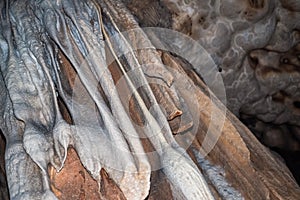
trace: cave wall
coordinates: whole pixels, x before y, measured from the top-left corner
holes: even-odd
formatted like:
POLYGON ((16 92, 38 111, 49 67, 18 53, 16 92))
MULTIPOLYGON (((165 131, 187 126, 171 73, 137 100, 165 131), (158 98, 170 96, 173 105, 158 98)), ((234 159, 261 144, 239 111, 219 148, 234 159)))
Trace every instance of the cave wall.
POLYGON ((210 54, 218 67, 226 88, 226 106, 247 125, 264 144, 272 148, 295 152, 299 150, 299 76, 299 42, 300 38, 299 27, 299 11, 300 5, 298 1, 271 1, 267 0, 231 1, 224 0, 218 1, 153 1, 145 3, 138 1, 127 1, 128 7, 139 21, 141 26, 156 26, 170 28, 188 35, 199 42, 210 54))
MULTIPOLYGON (((93 134, 99 131, 119 139, 117 145, 138 151, 142 146, 144 150, 153 150, 158 142, 132 140, 124 136, 113 135, 114 130, 119 133, 136 132, 129 125, 121 103, 110 93, 114 82, 121 76, 120 70, 113 70, 119 63, 111 63, 110 69, 111 77, 103 80, 97 88, 92 88, 90 83, 101 74, 94 65, 103 61, 99 58, 105 54, 108 58, 112 55, 102 45, 106 35, 98 29, 106 29, 108 34, 117 34, 115 24, 121 30, 143 27, 159 27, 168 28, 185 34, 195 40, 208 52, 218 69, 215 73, 221 75, 226 91, 226 106, 249 127, 261 142, 270 147, 295 152, 299 151, 300 127, 300 94, 299 90, 300 44, 300 2, 295 0, 244 0, 240 1, 218 0, 179 1, 173 0, 149 1, 128 0, 120 1, 99 1, 78 2, 58 1, 57 4, 47 1, 23 3, 12 1, 7 5, 2 1, 1 36, 1 71, 2 75, 1 84, 2 97, 1 120, 2 130, 8 146, 6 150, 7 168, 10 173, 20 175, 19 179, 8 178, 12 198, 42 196, 54 198, 52 192, 64 199, 63 193, 73 193, 63 185, 71 182, 60 182, 68 172, 64 171, 60 174, 55 174, 54 169, 61 170, 62 166, 68 167, 70 163, 65 157, 74 158, 74 169, 79 181, 87 180, 86 185, 73 185, 93 197, 104 198, 97 193, 97 181, 103 185, 102 195, 108 192, 106 199, 115 193, 118 198, 145 198, 150 188, 150 199, 161 195, 161 191, 157 185, 150 184, 150 175, 159 185, 161 180, 169 195, 176 193, 172 187, 174 182, 180 186, 180 180, 173 177, 171 172, 162 171, 151 174, 146 170, 150 168, 147 158, 120 153, 106 143, 105 137, 96 139, 93 134), (138 163, 149 173, 145 175, 119 174, 113 169, 106 168, 108 157, 119 158, 121 167, 132 167, 138 163), (91 59, 92 64, 83 70, 79 67, 84 57, 92 48, 99 48, 99 53, 91 59), (70 100, 74 86, 80 88, 77 98, 70 100), (30 173, 24 174, 24 165, 29 165, 30 173), (48 175, 51 171, 52 186, 48 185, 48 175), (94 129, 99 125, 92 122, 96 117, 101 129, 94 129), (71 150, 67 150, 68 146, 74 147, 78 154, 71 150), (97 96, 90 95, 92 90, 97 90, 97 96), (92 99, 91 104, 85 105, 87 99, 92 99), (105 114, 113 123, 103 119, 105 114), (19 168, 13 168, 16 163, 21 163, 19 168), (55 168, 47 169, 50 163, 55 168), (102 19, 106 27, 101 27, 102 19), (99 12, 104 12, 103 19, 99 12), (86 75, 84 70, 91 70, 86 75), (128 187, 128 182, 135 183, 128 187), (95 103, 98 108, 95 114, 95 103), (89 125, 92 129, 81 125, 89 125), (100 148, 94 144, 96 140, 100 148), (80 80, 75 80, 79 74, 80 80), (89 144, 90 148, 83 145, 89 144)), ((164 135, 177 153, 182 151, 173 140, 172 133, 177 134, 188 130, 193 126, 188 109, 184 109, 188 97, 183 95, 183 91, 172 85, 172 78, 176 75, 157 64, 157 68, 143 68, 143 72, 139 75, 149 82, 159 78, 164 81, 163 86, 154 85, 140 92, 146 107, 155 101, 162 105, 165 112, 154 110, 159 125, 167 125, 164 135), (187 113, 186 121, 178 127, 178 117, 187 113)), ((138 62, 155 64, 160 63, 177 66, 178 71, 196 71, 204 66, 192 66, 188 64, 189 60, 181 60, 175 56, 159 51, 142 50, 135 52, 138 62)), ((140 113, 145 112, 145 108, 140 109, 136 99, 130 102, 133 117, 143 125, 145 118, 140 113)), ((236 176, 233 185, 239 188, 243 195, 253 199, 258 194, 246 194, 245 189, 238 185, 236 176)), ((266 186, 262 185, 261 194, 273 187, 272 183, 266 186)), ((190 79, 204 78, 199 74, 190 72, 190 79)), ((213 162, 218 161, 216 152, 211 155, 213 162)), ((239 199, 242 195, 233 188, 233 193, 239 199)), ((130 57, 124 69, 131 69, 130 57)), ((79 192, 76 197, 83 199, 87 197, 79 192)), ((220 195, 220 191, 215 191, 214 196, 220 195)), ((153 161, 163 155, 155 155, 153 161)), ((146 36, 142 42, 148 43, 146 36)), ((128 84, 123 90, 128 92, 128 84)), ((191 158, 186 155, 188 164, 191 158)), ((263 150, 259 150, 261 154, 267 153, 263 150)), ((250 162, 247 170, 251 171, 250 162)), ((273 168, 279 168, 281 163, 273 168)), ((231 171, 229 177, 234 177, 231 171)), ((191 190, 185 189, 186 194, 191 190)), ((289 178, 291 174, 285 173, 289 178)))

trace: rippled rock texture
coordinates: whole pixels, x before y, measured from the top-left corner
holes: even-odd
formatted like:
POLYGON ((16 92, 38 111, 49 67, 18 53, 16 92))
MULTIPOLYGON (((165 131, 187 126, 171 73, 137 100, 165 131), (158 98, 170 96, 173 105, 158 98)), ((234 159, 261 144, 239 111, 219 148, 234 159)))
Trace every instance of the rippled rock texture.
POLYGON ((296 0, 196 0, 171 0, 151 1, 129 0, 57 0, 29 0, 23 1, 11 0, 0 3, 1 14, 0 23, 0 65, 1 69, 0 88, 1 94, 0 125, 3 135, 1 148, 5 145, 5 171, 1 160, 0 167, 2 177, 6 176, 8 180, 0 179, 3 199, 8 198, 7 185, 11 199, 206 199, 222 198, 227 199, 296 199, 300 191, 292 176, 282 162, 267 149, 260 145, 247 129, 232 115, 225 116, 225 109, 219 101, 208 99, 210 89, 238 117, 243 121, 264 144, 271 147, 295 152, 299 151, 300 129, 300 70, 300 3, 296 0), (195 45, 187 47, 178 38, 170 38, 171 32, 162 31, 155 35, 152 29, 141 29, 141 27, 162 27, 183 33, 190 37, 195 45), (180 48, 186 55, 182 58, 176 53, 180 48), (169 51, 164 51, 165 43, 169 43, 169 51), (198 50, 203 54, 192 54, 198 50))
POLYGON ((209 52, 220 69, 225 84, 227 97, 227 105, 230 110, 251 126, 252 130, 258 134, 266 145, 292 150, 299 150, 299 135, 300 115, 299 111, 300 87, 299 67, 300 61, 299 53, 300 29, 300 2, 295 0, 282 1, 264 0, 249 0, 233 1, 229 0, 211 1, 186 1, 167 0, 163 1, 171 13, 172 22, 171 27, 176 30, 182 31, 198 41, 209 52))

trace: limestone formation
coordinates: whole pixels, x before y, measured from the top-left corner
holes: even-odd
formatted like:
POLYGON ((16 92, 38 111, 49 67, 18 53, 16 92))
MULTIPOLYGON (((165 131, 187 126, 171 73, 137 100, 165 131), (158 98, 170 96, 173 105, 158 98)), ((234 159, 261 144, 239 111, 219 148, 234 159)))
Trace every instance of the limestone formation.
POLYGON ((300 195, 299 187, 281 158, 259 143, 256 138, 269 147, 296 152, 300 150, 300 75, 300 4, 295 0, 196 0, 163 0, 159 1, 121 0, 8 0, 0 2, 0 92, 0 127, 1 131, 0 152, 6 160, 0 160, 0 199, 209 199, 297 199, 300 195), (240 118, 253 133, 248 130, 236 117, 240 118))

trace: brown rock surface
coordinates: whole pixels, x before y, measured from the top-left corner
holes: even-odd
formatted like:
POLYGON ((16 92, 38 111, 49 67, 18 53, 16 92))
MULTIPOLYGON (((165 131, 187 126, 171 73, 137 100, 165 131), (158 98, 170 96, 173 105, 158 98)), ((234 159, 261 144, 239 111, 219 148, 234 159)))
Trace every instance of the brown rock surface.
MULTIPOLYGON (((73 1, 65 0, 58 2, 29 0, 20 4, 0 2, 0 7, 4 13, 0 20, 0 26, 4 31, 0 35, 0 70, 0 101, 3 105, 0 109, 0 127, 4 137, 0 139, 0 198, 8 199, 5 176, 7 180, 12 199, 69 199, 143 199, 182 199, 195 197, 222 199, 286 199, 297 200, 300 196, 300 188, 282 159, 269 148, 276 149, 296 164, 286 163, 295 173, 299 165, 300 135, 300 94, 299 89, 300 45, 300 23, 299 4, 294 0, 191 1, 185 0, 142 1, 134 0, 107 0, 73 1), (224 80, 227 98, 227 109, 210 90, 199 71, 202 66, 192 66, 191 61, 167 51, 150 48, 133 51, 131 57, 113 55, 118 47, 110 47, 110 37, 120 31, 148 26, 164 27, 179 31, 188 35, 203 47, 218 69, 211 69, 218 79, 212 81, 224 80), (126 79, 117 90, 118 95, 114 95, 114 85, 136 66, 140 71, 126 79), (131 91, 134 85, 147 83, 135 91, 131 91), (108 64, 107 75, 101 70, 108 64), (113 63, 106 63, 111 59, 115 59, 113 63), (6 6, 11 15, 4 11, 6 6), (105 55, 108 60, 99 59, 105 55), (55 169, 62 167, 58 173, 55 169), (85 66, 86 59, 90 62, 85 66), (244 121, 247 127, 237 117, 244 121), (137 67, 135 61, 140 62, 137 67), (267 146, 263 146, 257 139, 267 146)), ((134 46, 156 43, 144 34, 132 34, 129 38, 134 46)))

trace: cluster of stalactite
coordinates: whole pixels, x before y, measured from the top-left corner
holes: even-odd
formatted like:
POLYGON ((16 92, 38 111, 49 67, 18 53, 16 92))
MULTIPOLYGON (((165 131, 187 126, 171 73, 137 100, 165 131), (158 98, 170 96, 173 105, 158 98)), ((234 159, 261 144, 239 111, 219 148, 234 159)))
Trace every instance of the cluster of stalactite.
MULTIPOLYGON (((1 1, 1 33, 0 37, 1 55, 1 77, 0 81, 1 93, 1 109, 0 126, 6 141, 5 160, 7 183, 11 199, 57 199, 50 185, 48 170, 50 166, 58 171, 64 167, 68 147, 74 147, 82 164, 101 187, 100 172, 103 168, 127 199, 143 199, 147 197, 150 189, 150 175, 152 170, 161 168, 170 183, 174 197, 190 199, 214 199, 200 171, 185 151, 174 139, 173 134, 184 131, 192 126, 192 121, 187 121, 185 126, 178 127, 178 118, 184 114, 189 114, 188 109, 184 110, 186 90, 192 85, 177 87, 174 83, 174 74, 164 67, 161 55, 153 48, 134 51, 130 48, 120 56, 117 52, 118 48, 124 48, 122 42, 115 44, 109 40, 111 36, 119 33, 122 28, 132 29, 140 26, 122 3, 118 1, 94 0, 87 1, 75 0, 54 1, 50 0, 34 1, 1 1), (147 156, 141 138, 147 137, 147 143, 152 146, 156 160, 147 156), (143 130, 138 131, 130 117, 128 104, 137 112, 135 116, 143 130), (117 89, 115 82, 117 76, 122 76, 124 80, 117 89), (128 76, 127 71, 133 71, 134 75, 128 76), (123 97, 127 95, 132 98, 127 101, 123 97), (155 84, 159 79, 161 84, 155 84), (70 77, 67 73, 75 75, 70 77)), ((137 35, 130 35, 132 40, 136 39, 140 43, 152 45, 146 35, 142 31, 137 35)), ((164 53, 163 59, 174 59, 170 54, 164 53)))
POLYGON ((82 164, 101 189, 104 176, 110 177, 116 190, 122 195, 117 198, 144 199, 149 195, 151 172, 160 168, 169 183, 174 198, 185 199, 212 199, 216 193, 223 198, 242 199, 241 195, 221 176, 223 170, 212 166, 195 149, 194 156, 198 162, 198 167, 180 144, 189 136, 179 141, 173 136, 197 127, 193 119, 197 116, 192 98, 194 84, 186 74, 184 68, 198 73, 190 72, 193 77, 209 82, 219 82, 221 75, 226 91, 226 106, 248 126, 261 142, 270 147, 296 152, 300 150, 300 23, 300 3, 296 0, 200 0, 196 1, 180 0, 141 1, 137 0, 8 0, 0 2, 0 92, 0 126, 3 137, 0 141, 0 154, 5 155, 5 161, 0 159, 0 183, 3 199, 8 198, 7 184, 11 199, 56 199, 59 194, 51 185, 51 171, 64 169, 69 147, 74 148, 82 164), (193 58, 184 60, 171 53, 158 50, 151 45, 156 42, 164 44, 162 36, 148 36, 141 27, 163 27, 182 32, 199 43, 209 54, 214 62, 211 66, 206 57, 200 57, 208 67, 216 65, 218 69, 210 69, 216 80, 209 80, 200 73, 203 66, 191 65, 193 58), (217 191, 212 192, 198 168, 201 168, 217 191), (134 29, 125 36, 122 32, 134 29), (185 80, 176 84, 176 78, 185 80), (6 149, 2 148, 5 140, 6 149), (172 70, 164 65, 171 66, 172 70))

